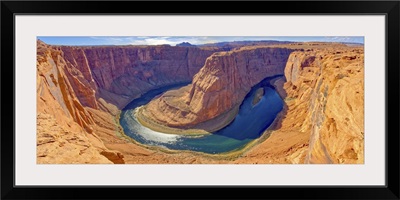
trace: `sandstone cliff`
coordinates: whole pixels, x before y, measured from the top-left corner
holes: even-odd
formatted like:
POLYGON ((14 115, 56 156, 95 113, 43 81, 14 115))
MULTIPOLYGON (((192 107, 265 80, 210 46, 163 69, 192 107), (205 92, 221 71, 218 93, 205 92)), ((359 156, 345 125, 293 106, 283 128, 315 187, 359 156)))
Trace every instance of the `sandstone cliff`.
POLYGON ((364 128, 363 124, 364 88, 364 76, 363 49, 359 47, 347 47, 343 45, 321 44, 292 44, 248 47, 221 53, 218 48, 176 47, 164 46, 126 46, 82 47, 51 46, 38 41, 37 60, 37 163, 364 163, 364 128), (280 114, 268 139, 262 138, 257 145, 235 160, 226 160, 189 152, 169 153, 145 148, 125 138, 118 123, 118 113, 130 101, 148 90, 171 84, 193 80, 192 84, 179 90, 167 92, 148 106, 146 110, 154 115, 157 121, 174 127, 187 127, 222 115, 239 104, 252 86, 267 76, 284 74, 287 79, 279 79, 273 83, 285 102, 284 111, 280 114))
POLYGON ((37 45, 37 154, 37 163, 124 163, 124 157, 120 152, 111 150, 106 147, 110 142, 127 143, 120 137, 122 130, 118 123, 117 117, 121 109, 134 98, 151 89, 171 84, 190 81, 192 76, 197 72, 204 63, 205 59, 214 52, 217 48, 195 48, 160 46, 84 47, 54 46, 48 45, 38 40, 37 45))
POLYGON ((133 99, 152 89, 176 83, 191 81, 193 76, 203 65, 206 58, 215 52, 215 48, 173 47, 166 45, 158 46, 111 46, 89 47, 77 47, 63 46, 57 47, 65 61, 69 73, 68 77, 73 87, 76 88, 76 94, 82 105, 97 109, 107 110, 107 104, 113 104, 120 110, 133 99))
POLYGON ((196 126, 198 124, 214 118, 240 105, 246 95, 254 85, 267 77, 282 74, 288 57, 293 50, 285 48, 244 48, 232 51, 215 53, 207 59, 204 65, 198 73, 194 76, 192 84, 177 91, 171 91, 152 101, 145 107, 144 116, 148 116, 160 124, 172 127, 189 128, 196 126))
POLYGON ((80 87, 74 88, 67 77, 70 72, 60 51, 51 48, 43 43, 38 42, 37 55, 37 154, 37 163, 123 163, 123 155, 118 152, 107 149, 94 132, 97 126, 93 118, 91 113, 84 108, 77 97, 75 92, 80 87))
POLYGON ((275 84, 286 105, 280 119, 268 139, 264 141, 235 162, 240 163, 346 163, 364 163, 364 60, 363 47, 353 48, 340 46, 326 47, 305 48, 305 51, 297 51, 290 54, 285 69, 286 80, 278 80, 275 84))
POLYGON ((285 71, 286 80, 285 87, 289 97, 298 104, 306 103, 308 108, 304 123, 300 126, 302 131, 309 130, 311 134, 309 147, 305 162, 308 163, 364 163, 364 157, 364 58, 363 49, 352 49, 334 49, 322 51, 312 52, 293 53, 289 58, 285 71))

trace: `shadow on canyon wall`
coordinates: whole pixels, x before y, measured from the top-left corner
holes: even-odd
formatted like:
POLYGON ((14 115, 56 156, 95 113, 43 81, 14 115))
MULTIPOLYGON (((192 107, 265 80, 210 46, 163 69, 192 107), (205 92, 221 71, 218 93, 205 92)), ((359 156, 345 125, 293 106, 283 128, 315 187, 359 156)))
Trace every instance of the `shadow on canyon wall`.
MULTIPOLYGON (((281 112, 278 114, 277 119, 277 120, 271 127, 272 130, 276 130, 281 128, 282 126, 282 122, 285 117, 286 117, 288 110, 288 106, 285 101, 285 100, 287 96, 287 92, 284 90, 283 85, 275 86, 276 91, 279 93, 279 94, 282 99, 283 104, 283 108, 281 112)), ((286 82, 286 79, 284 79, 284 82, 286 82)))

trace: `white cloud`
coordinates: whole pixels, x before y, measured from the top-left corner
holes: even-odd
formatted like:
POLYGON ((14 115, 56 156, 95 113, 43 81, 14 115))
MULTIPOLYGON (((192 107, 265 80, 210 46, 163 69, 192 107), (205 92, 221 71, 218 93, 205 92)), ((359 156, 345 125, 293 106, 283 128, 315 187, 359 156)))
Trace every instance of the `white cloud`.
POLYGON ((353 41, 357 38, 356 37, 344 36, 333 36, 335 37, 329 36, 331 37, 325 37, 327 41, 336 42, 355 42, 353 41))
POLYGON ((160 38, 162 37, 150 38, 151 37, 141 38, 137 37, 137 39, 132 39, 130 43, 128 44, 135 45, 160 45, 165 44, 174 45, 180 43, 166 39, 160 38))
POLYGON ((178 43, 179 42, 174 42, 166 39, 160 38, 147 38, 149 39, 145 39, 146 43, 150 45, 154 45, 167 44, 174 45, 178 43))
POLYGON ((183 37, 177 36, 161 36, 159 37, 139 36, 137 37, 131 37, 129 43, 129 44, 134 45, 157 45, 168 44, 172 46, 184 42, 188 42, 195 45, 202 44, 220 42, 216 39, 211 37, 204 36, 198 37, 190 37, 181 36, 183 37))

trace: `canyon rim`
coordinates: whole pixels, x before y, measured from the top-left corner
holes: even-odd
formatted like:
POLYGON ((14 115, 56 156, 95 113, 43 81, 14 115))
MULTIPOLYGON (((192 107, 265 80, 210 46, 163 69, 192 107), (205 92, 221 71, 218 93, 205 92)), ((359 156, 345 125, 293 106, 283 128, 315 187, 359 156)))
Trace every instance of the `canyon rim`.
POLYGON ((115 37, 82 37, 73 44, 63 42, 74 41, 75 37, 37 37, 37 72, 36 76, 37 126, 37 164, 238 164, 364 164, 364 46, 359 37, 300 37, 296 39, 281 37, 153 37, 115 37))

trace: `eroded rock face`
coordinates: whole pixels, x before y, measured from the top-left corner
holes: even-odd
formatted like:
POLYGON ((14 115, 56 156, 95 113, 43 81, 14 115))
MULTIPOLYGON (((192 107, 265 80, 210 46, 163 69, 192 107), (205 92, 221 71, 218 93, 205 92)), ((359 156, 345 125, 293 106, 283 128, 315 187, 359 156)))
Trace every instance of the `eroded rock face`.
MULTIPOLYGON (((71 72, 62 56, 62 52, 52 48, 38 41, 37 64, 37 159, 37 163, 117 163, 124 163, 123 157, 119 152, 110 150, 104 146, 103 142, 96 134, 98 126, 93 116, 80 102, 76 95, 76 91, 80 90, 81 94, 88 91, 86 100, 93 98, 93 93, 91 88, 81 87, 80 85, 71 83, 69 77, 71 72)), ((92 101, 92 105, 97 108, 96 101, 92 101)), ((72 80, 79 80, 80 75, 75 77, 79 77, 72 80)))
POLYGON ((364 53, 361 47, 348 47, 329 45, 311 45, 301 44, 272 47, 247 47, 229 52, 212 54, 218 49, 209 49, 161 46, 141 47, 57 47, 47 45, 39 41, 37 56, 37 163, 233 163, 364 163, 364 114, 364 53), (178 82, 191 80, 194 73, 193 83, 179 90, 170 91, 150 103, 146 110, 158 117, 160 122, 179 127, 189 126, 217 116, 241 102, 251 87, 265 77, 283 73, 287 80, 280 79, 275 84, 279 93, 285 101, 285 107, 276 126, 270 137, 244 154, 235 161, 216 159, 186 152, 171 154, 144 148, 123 138, 117 117, 121 108, 131 100, 147 90, 178 82))
POLYGON ((108 149, 103 141, 110 143, 127 141, 118 139, 119 134, 122 130, 117 121, 116 117, 125 104, 142 93, 154 88, 190 80, 193 75, 197 72, 204 63, 205 59, 214 52, 216 48, 203 49, 191 47, 150 46, 140 47, 136 46, 104 47, 81 47, 53 46, 49 45, 37 40, 37 136, 38 140, 37 151, 37 163, 114 163, 119 164, 124 163, 124 155, 117 151, 108 149))
MULTIPOLYGON (((81 94, 86 93, 87 97, 84 99, 89 99, 95 96, 90 92, 92 89, 71 84, 69 77, 69 70, 70 70, 64 60, 60 51, 49 47, 43 43, 38 42, 37 63, 37 106, 38 112, 49 113, 53 114, 57 121, 63 121, 65 117, 67 117, 74 121, 87 131, 91 133, 93 120, 83 107, 76 95, 76 91, 82 89, 81 94)), ((96 102, 94 98, 93 102, 96 102)))
POLYGON ((310 163, 364 163, 364 113, 364 53, 362 47, 348 47, 336 45, 327 45, 320 47, 305 48, 305 51, 298 51, 291 53, 285 68, 285 76, 287 80, 280 79, 274 83, 278 92, 284 100, 285 106, 269 138, 253 148, 234 163, 291 163, 295 164, 310 163))
POLYGON ((307 163, 364 163, 364 157, 364 56, 362 48, 344 48, 346 49, 322 50, 306 52, 296 52, 291 54, 285 69, 285 74, 287 81, 284 86, 288 94, 287 98, 299 105, 304 104, 305 119, 303 123, 299 126, 301 131, 310 132, 310 144, 305 161, 307 163))
POLYGON ((165 44, 160 46, 114 46, 92 47, 76 47, 62 46, 58 48, 68 68, 70 82, 77 90, 76 94, 82 105, 97 109, 99 106, 103 107, 104 105, 98 105, 95 98, 102 98, 108 103, 115 105, 120 109, 133 99, 152 89, 176 83, 191 81, 194 74, 198 72, 203 65, 206 58, 216 51, 215 48, 211 48, 205 49, 193 47, 172 47, 165 44))
POLYGON ((226 52, 221 52, 215 53, 206 60, 205 64, 201 69, 194 77, 191 85, 180 90, 167 92, 157 99, 150 102, 146 107, 146 113, 161 124, 173 127, 190 128, 200 123, 214 118, 232 109, 240 104, 246 95, 251 89, 251 87, 267 77, 282 74, 288 57, 293 50, 284 48, 243 48, 243 49, 226 52))

